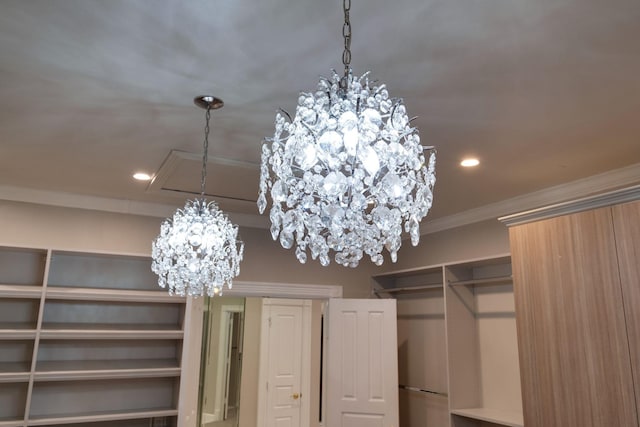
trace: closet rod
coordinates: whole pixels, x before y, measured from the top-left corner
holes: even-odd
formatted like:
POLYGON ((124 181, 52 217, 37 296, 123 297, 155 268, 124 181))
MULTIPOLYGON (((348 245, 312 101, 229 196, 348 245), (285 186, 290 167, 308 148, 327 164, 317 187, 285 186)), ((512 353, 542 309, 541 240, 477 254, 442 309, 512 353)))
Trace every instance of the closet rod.
POLYGON ((399 388, 402 389, 410 391, 437 395, 441 396, 448 397, 448 394, 446 393, 434 391, 417 387, 410 386, 404 385, 399 385, 399 388))
POLYGON ((508 276, 504 276, 482 279, 475 279, 449 282, 448 285, 451 286, 476 285, 483 285, 490 284, 505 283, 512 282, 512 276, 510 275, 508 276))
POLYGON ((407 292, 432 289, 442 288, 442 284, 440 282, 439 284, 435 284, 420 286, 413 286, 407 287, 393 288, 375 289, 373 293, 388 293, 407 292))

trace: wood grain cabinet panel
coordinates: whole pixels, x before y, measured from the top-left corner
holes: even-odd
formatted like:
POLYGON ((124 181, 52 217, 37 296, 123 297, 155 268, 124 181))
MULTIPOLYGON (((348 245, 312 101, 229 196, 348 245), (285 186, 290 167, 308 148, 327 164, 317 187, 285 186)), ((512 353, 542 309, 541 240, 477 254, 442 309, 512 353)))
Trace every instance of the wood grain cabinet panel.
POLYGON ((607 207, 510 227, 510 239, 512 256, 525 426, 530 427, 583 427, 638 426, 638 421, 628 343, 611 208, 607 207))
POLYGON ((612 208, 616 239, 621 281, 628 335, 638 415, 640 420, 640 201, 616 205, 612 208))

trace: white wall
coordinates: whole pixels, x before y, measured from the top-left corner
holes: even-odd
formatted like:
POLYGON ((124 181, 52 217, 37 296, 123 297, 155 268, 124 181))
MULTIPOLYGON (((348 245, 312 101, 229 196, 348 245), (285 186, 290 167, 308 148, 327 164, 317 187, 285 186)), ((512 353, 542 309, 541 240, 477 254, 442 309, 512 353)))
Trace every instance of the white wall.
POLYGON ((410 241, 403 241, 403 245, 398 254, 398 261, 395 265, 391 264, 385 266, 389 271, 451 263, 467 260, 504 255, 509 253, 509 239, 507 227, 495 219, 435 233, 422 235, 418 247, 412 247, 410 241))

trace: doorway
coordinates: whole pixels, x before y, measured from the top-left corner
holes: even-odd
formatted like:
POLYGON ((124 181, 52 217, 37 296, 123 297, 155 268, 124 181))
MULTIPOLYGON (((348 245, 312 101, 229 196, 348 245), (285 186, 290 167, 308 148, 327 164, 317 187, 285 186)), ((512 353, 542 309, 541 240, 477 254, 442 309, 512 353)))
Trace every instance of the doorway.
MULTIPOLYGON (((328 299, 342 297, 342 286, 310 284, 247 282, 238 281, 234 284, 233 289, 225 290, 224 297, 217 297, 213 299, 241 298, 245 301, 244 324, 244 337, 239 411, 240 415, 239 427, 255 427, 257 418, 260 329, 261 319, 261 306, 263 297, 312 299, 312 328, 320 334, 322 307, 328 299)), ((180 383, 178 427, 201 427, 200 395, 202 391, 201 368, 202 363, 190 363, 186 361, 202 361, 206 356, 206 341, 207 333, 202 329, 206 327, 203 317, 209 303, 207 298, 188 298, 185 311, 183 349, 182 354, 183 366, 180 383)), ((320 361, 317 360, 317 369, 312 367, 311 384, 320 384, 320 361)), ((319 414, 320 396, 316 398, 312 397, 311 414, 319 414)), ((318 418, 312 415, 311 427, 319 426, 318 418)), ((311 350, 319 355, 321 350, 311 350)))
POLYGON ((239 423, 240 385, 242 369, 244 321, 244 310, 245 300, 241 298, 210 298, 205 305, 203 328, 203 347, 199 401, 200 399, 199 423, 200 427, 237 427, 239 423))

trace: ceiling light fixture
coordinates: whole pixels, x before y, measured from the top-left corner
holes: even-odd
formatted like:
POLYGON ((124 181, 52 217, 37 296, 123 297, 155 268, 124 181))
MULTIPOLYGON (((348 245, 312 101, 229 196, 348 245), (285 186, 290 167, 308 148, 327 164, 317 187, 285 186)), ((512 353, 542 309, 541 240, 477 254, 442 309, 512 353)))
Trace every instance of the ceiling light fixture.
POLYGON ((480 162, 479 161, 477 158, 465 158, 467 159, 463 159, 460 163, 461 166, 466 168, 478 166, 480 162))
POLYGON ((224 105, 221 99, 210 96, 200 96, 193 101, 200 107, 206 109, 206 120, 201 179, 201 198, 187 201, 185 207, 176 211, 171 219, 167 219, 162 223, 160 233, 152 244, 152 271, 159 276, 159 286, 168 288, 170 294, 197 296, 207 295, 212 296, 222 293, 223 286, 232 287, 232 279, 239 274, 239 265, 243 257, 244 244, 237 239, 238 227, 232 224, 227 217, 217 206, 215 202, 208 202, 205 198, 206 170, 208 154, 208 142, 210 115, 211 110, 220 108, 224 105))
POLYGON ((147 181, 151 180, 151 176, 149 174, 142 172, 138 172, 133 174, 133 178, 140 181, 147 181))
POLYGON ((384 263, 383 248, 389 252, 392 261, 396 262, 403 229, 410 234, 412 245, 417 245, 420 238, 419 223, 427 214, 432 204, 435 175, 435 148, 421 146, 417 129, 412 127, 402 100, 391 98, 384 84, 375 85, 366 73, 360 77, 353 75, 350 67, 351 49, 350 0, 343 0, 344 22, 343 27, 344 49, 342 57, 345 72, 341 77, 334 70, 331 78, 321 78, 315 93, 300 93, 294 120, 284 111, 276 115, 274 137, 265 139, 262 149, 261 173, 258 203, 260 214, 265 212, 268 194, 272 203, 270 214, 272 238, 288 249, 296 245, 296 256, 301 263, 307 262, 308 252, 324 266, 330 263, 329 252, 333 250, 336 263, 355 268, 365 253, 377 265, 384 263))

